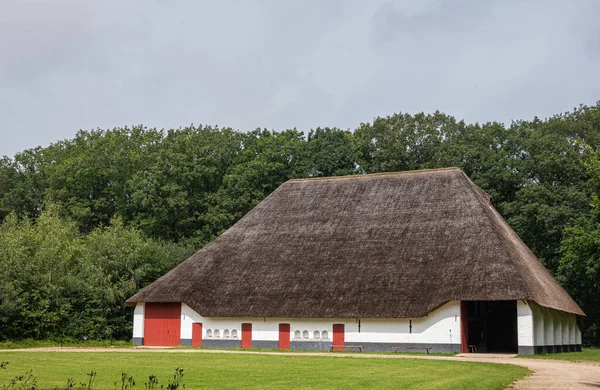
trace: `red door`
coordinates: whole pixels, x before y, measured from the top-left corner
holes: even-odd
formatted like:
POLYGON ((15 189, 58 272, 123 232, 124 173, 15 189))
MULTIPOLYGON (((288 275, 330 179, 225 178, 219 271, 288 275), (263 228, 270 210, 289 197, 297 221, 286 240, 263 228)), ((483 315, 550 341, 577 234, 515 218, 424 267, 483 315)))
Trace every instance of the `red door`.
POLYGON ((195 347, 202 347, 202 323, 193 323, 192 326, 192 346, 195 347))
POLYGON ((279 324, 279 343, 278 348, 281 350, 289 350, 290 348, 290 324, 285 324, 281 323, 283 324, 279 324))
POLYGON ((145 310, 144 333, 144 345, 151 346, 180 346, 180 340, 181 303, 145 303, 145 310))
POLYGON ((345 328, 344 324, 333 324, 333 344, 332 342, 333 347, 332 350, 337 351, 344 351, 345 335, 345 328))
POLYGON ((241 348, 247 349, 251 349, 252 347, 252 324, 250 323, 242 323, 242 333, 241 348))
POLYGON ((469 353, 468 344, 468 301, 461 301, 460 309, 461 309, 460 315, 461 335, 461 353, 469 353))

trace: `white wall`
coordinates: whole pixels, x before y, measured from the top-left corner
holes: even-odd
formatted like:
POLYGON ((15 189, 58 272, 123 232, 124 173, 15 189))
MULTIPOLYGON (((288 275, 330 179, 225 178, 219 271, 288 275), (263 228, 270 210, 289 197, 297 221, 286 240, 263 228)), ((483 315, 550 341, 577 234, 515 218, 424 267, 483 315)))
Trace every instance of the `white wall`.
POLYGON ((552 316, 554 323, 554 344, 558 346, 563 345, 562 336, 562 319, 559 313, 553 310, 551 310, 552 316))
POLYGON ((555 345, 554 330, 554 323, 552 314, 550 309, 544 307, 540 307, 541 312, 542 310, 544 320, 545 346, 551 346, 555 345))
POLYGON ((576 315, 540 306, 532 302, 528 302, 533 314, 534 330, 534 346, 541 346, 568 345, 576 345, 581 344, 581 333, 578 327, 576 315))
POLYGON ((144 321, 145 303, 138 303, 137 304, 134 310, 133 323, 133 338, 144 338, 144 321))
POLYGON ((237 330, 239 340, 241 336, 241 323, 253 323, 252 336, 253 340, 277 341, 279 337, 278 328, 280 323, 290 323, 291 340, 296 340, 295 335, 296 331, 300 331, 301 336, 304 331, 308 331, 310 341, 323 340, 323 336, 318 339, 313 338, 316 329, 321 337, 323 331, 327 332, 327 340, 331 342, 333 335, 333 324, 345 324, 345 342, 376 342, 399 343, 426 343, 453 344, 460 345, 460 302, 449 302, 425 317, 413 319, 360 319, 361 328, 359 334, 358 327, 358 319, 311 319, 277 318, 212 318, 204 317, 194 311, 186 304, 182 304, 181 325, 181 339, 192 339, 192 324, 197 321, 203 324, 203 338, 207 339, 207 330, 212 330, 214 339, 215 328, 219 330, 222 340, 224 330, 237 330), (409 326, 412 320, 412 333, 409 333, 409 326))
MULTIPOLYGON (((446 304, 424 317, 412 319, 360 319, 361 329, 358 333, 358 319, 306 319, 284 318, 211 318, 203 317, 182 303, 181 326, 181 339, 192 339, 192 324, 197 321, 203 324, 203 339, 225 339, 222 332, 227 329, 230 333, 229 339, 241 339, 241 323, 253 323, 253 340, 278 341, 278 328, 280 323, 289 323, 292 341, 304 340, 301 333, 308 331, 310 341, 331 341, 333 336, 333 324, 345 324, 345 342, 402 343, 452 344, 460 345, 460 302, 453 301, 446 304), (206 337, 209 329, 213 331, 218 328, 221 337, 206 337), (319 331, 319 339, 315 339, 314 330, 319 331), (237 331, 237 337, 232 337, 232 330, 237 331), (295 338, 296 331, 300 332, 301 338, 295 338), (412 320, 412 334, 408 328, 412 320), (324 331, 328 332, 326 338, 322 337, 324 331)), ((518 346, 581 345, 581 333, 577 324, 575 315, 542 307, 532 302, 517 301, 518 346)), ((138 303, 135 308, 133 322, 133 338, 144 338, 144 303, 138 303)))
POLYGON ((534 346, 534 315, 527 301, 519 300, 517 302, 517 318, 518 346, 534 346))
POLYGON ((533 315, 534 331, 534 346, 541 346, 545 345, 545 333, 544 318, 543 313, 540 307, 536 304, 532 302, 528 302, 533 315))

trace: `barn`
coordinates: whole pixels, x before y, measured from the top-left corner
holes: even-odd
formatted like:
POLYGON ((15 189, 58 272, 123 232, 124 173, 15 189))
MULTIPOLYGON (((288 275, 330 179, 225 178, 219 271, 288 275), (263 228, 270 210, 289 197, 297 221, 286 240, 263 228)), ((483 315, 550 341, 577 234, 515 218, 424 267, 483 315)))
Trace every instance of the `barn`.
POLYGON ((581 335, 578 325, 585 314, 557 282, 493 207, 490 196, 473 184, 465 173, 456 168, 406 172, 291 180, 284 183, 233 226, 211 243, 127 300, 126 305, 134 306, 133 342, 137 345, 160 346, 190 346, 312 350, 342 350, 360 347, 368 351, 506 352, 524 354, 581 351, 581 335))

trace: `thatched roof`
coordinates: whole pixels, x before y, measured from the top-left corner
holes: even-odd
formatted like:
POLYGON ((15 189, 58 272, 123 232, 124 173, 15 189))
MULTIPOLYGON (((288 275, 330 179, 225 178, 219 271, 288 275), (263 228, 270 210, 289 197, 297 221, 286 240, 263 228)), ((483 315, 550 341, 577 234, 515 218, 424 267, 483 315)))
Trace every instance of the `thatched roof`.
POLYGON ((212 317, 363 318, 394 318, 421 317, 449 301, 470 300, 531 300, 543 306, 584 316, 582 311, 492 206, 490 197, 471 182, 461 170, 454 168, 331 178, 291 180, 283 184, 232 227, 210 244, 129 299, 126 303, 182 301, 202 315, 212 317))

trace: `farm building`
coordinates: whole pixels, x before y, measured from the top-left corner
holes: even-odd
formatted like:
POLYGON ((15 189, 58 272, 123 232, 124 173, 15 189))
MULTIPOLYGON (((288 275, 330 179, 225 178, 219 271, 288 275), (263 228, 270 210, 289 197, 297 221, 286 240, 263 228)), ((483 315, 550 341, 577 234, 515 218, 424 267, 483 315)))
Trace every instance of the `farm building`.
POLYGON ((584 313, 492 206, 490 196, 473 184, 459 168, 326 178, 291 180, 283 184, 239 221, 210 244, 129 299, 126 304, 135 306, 133 338, 136 345, 229 347, 312 350, 340 350, 360 347, 372 351, 415 350, 478 352, 508 352, 526 354, 581 350, 581 334, 577 323, 584 313))

